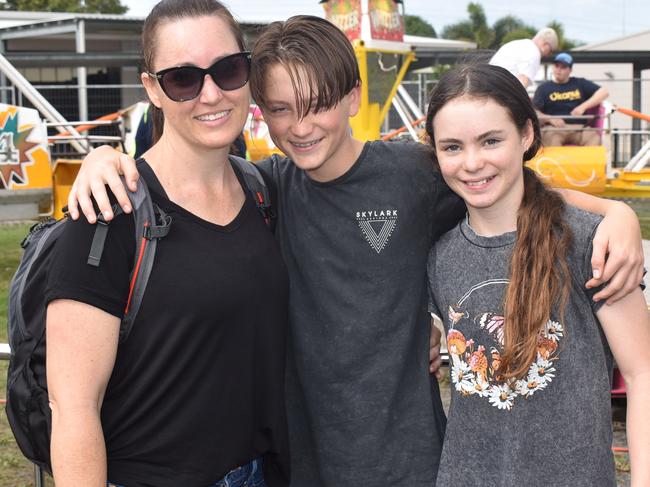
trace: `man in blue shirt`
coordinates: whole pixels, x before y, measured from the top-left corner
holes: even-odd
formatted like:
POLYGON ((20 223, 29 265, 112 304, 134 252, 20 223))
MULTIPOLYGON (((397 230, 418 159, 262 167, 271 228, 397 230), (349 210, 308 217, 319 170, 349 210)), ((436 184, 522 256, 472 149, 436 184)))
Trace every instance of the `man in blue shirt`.
POLYGON ((593 130, 582 130, 589 124, 590 118, 574 118, 585 114, 587 110, 597 107, 609 96, 607 89, 584 78, 572 77, 573 57, 567 53, 560 53, 554 58, 553 71, 554 81, 548 81, 540 85, 535 93, 533 102, 538 112, 542 125, 563 130, 551 130, 543 131, 543 141, 545 146, 559 146, 567 144, 586 146, 591 145, 600 145, 600 136, 598 132, 593 130), (562 115, 570 118, 558 118, 562 115))

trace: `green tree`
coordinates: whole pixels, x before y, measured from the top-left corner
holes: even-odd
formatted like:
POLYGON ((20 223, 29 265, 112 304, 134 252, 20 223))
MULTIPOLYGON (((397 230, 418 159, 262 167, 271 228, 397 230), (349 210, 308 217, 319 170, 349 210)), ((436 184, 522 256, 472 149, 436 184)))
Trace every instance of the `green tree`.
POLYGON ((573 40, 566 38, 563 25, 559 21, 554 20, 547 25, 552 28, 557 32, 559 43, 558 51, 567 51, 584 43, 580 42, 582 41, 573 40))
POLYGON ((487 23, 487 18, 483 8, 480 3, 469 3, 467 8, 473 28, 474 34, 474 39, 479 49, 487 48, 491 46, 493 42, 495 34, 493 29, 490 28, 487 23))
POLYGON ((436 31, 432 25, 421 17, 416 15, 410 15, 406 14, 408 15, 404 15, 404 20, 405 32, 407 35, 411 35, 429 37, 437 37, 436 31))
MULTIPOLYGON (((467 8, 469 19, 445 26, 442 32, 442 37, 448 39, 471 41, 476 43, 479 49, 497 49, 502 45, 513 40, 533 37, 538 29, 525 23, 520 19, 511 15, 505 16, 499 19, 490 27, 487 22, 487 18, 483 7, 478 3, 470 3, 467 8)), ((558 35, 560 50, 568 50, 581 44, 582 42, 568 39, 564 36, 564 29, 561 23, 554 21, 547 26, 555 29, 558 35)))
POLYGON ((479 49, 484 49, 490 47, 494 38, 494 31, 488 26, 486 16, 483 7, 478 3, 470 3, 467 8, 469 15, 469 20, 461 21, 445 27, 443 31, 443 37, 450 39, 471 41, 476 43, 479 49))
POLYGON ((473 27, 471 22, 467 20, 444 26, 442 33, 442 38, 447 39, 469 41, 474 42, 474 36, 473 27))
POLYGON ((523 39, 529 39, 533 38, 536 33, 536 30, 527 28, 521 28, 508 32, 501 40, 501 42, 495 44, 493 47, 495 49, 506 43, 514 40, 523 39))
POLYGON ((492 47, 491 48, 496 49, 501 45, 512 40, 523 38, 532 38, 536 32, 535 28, 526 24, 520 19, 512 15, 508 15, 497 20, 492 27, 495 35, 492 47))
POLYGON ((101 13, 122 14, 127 12, 128 7, 122 4, 120 0, 17 0, 6 0, 5 5, 5 9, 9 10, 30 11, 45 11, 91 13, 101 13))

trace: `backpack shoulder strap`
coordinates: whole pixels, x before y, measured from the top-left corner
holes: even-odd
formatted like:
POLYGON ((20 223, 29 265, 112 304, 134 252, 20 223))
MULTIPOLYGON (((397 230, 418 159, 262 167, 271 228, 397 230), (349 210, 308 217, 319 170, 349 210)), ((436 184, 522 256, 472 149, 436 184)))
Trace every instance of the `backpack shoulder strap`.
POLYGON ((268 188, 259 169, 252 162, 233 155, 229 155, 230 162, 237 167, 243 176, 247 191, 252 195, 255 202, 266 223, 273 232, 275 225, 276 214, 273 208, 268 188))
POLYGON ((136 193, 127 192, 131 200, 135 222, 135 239, 136 245, 134 266, 131 273, 129 292, 125 313, 120 328, 120 342, 128 338, 136 316, 139 310, 153 265, 158 240, 166 236, 169 232, 172 221, 171 216, 166 214, 162 209, 153 203, 145 180, 141 177, 138 182, 136 193))
MULTIPOLYGON (((120 341, 124 341, 128 337, 142 300, 153 264, 158 239, 162 238, 168 234, 171 226, 171 216, 167 215, 163 210, 153 203, 145 179, 141 177, 138 181, 136 192, 127 191, 130 200, 135 221, 135 261, 130 277, 129 293, 126 307, 120 330, 120 341)), ((96 226, 88 258, 88 264, 97 267, 100 263, 110 223, 104 220, 100 213, 96 226)), ((116 217, 123 212, 119 205, 114 205, 112 209, 116 217)), ((121 181, 126 185, 123 176, 121 181)))

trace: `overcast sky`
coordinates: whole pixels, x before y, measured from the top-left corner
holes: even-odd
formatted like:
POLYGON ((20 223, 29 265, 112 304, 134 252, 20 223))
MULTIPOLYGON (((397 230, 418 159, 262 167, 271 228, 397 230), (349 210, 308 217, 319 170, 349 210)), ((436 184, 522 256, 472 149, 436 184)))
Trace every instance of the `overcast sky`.
MULTIPOLYGON (((556 20, 562 23, 568 38, 590 43, 599 42, 650 29, 650 0, 491 0, 478 0, 485 10, 489 25, 504 15, 512 14, 537 28, 541 28, 551 21, 556 20)), ((224 3, 229 6, 235 15, 241 19, 261 19, 278 20, 297 14, 307 14, 322 15, 323 11, 317 0, 225 0, 224 3)), ((406 14, 419 15, 433 25, 439 35, 444 26, 467 18, 467 1, 441 0, 404 0, 406 14)), ((145 17, 157 0, 122 0, 124 4, 129 6, 129 14, 145 17)))

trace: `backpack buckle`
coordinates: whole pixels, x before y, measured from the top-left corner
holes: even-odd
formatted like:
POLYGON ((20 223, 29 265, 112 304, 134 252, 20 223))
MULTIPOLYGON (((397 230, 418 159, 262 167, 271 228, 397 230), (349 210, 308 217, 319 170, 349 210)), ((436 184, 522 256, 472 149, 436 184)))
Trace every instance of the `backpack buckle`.
POLYGON ((147 240, 155 239, 159 239, 165 237, 169 232, 171 227, 172 221, 172 217, 165 212, 159 207, 156 205, 154 205, 154 211, 158 218, 158 225, 149 225, 144 228, 143 235, 147 240))
POLYGON ((270 219, 276 219, 276 214, 274 209, 271 204, 266 202, 263 194, 259 190, 254 194, 256 195, 255 202, 258 209, 262 215, 268 225, 270 221, 270 219))

